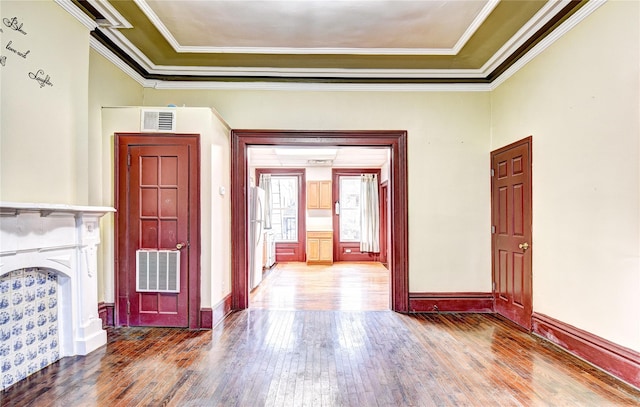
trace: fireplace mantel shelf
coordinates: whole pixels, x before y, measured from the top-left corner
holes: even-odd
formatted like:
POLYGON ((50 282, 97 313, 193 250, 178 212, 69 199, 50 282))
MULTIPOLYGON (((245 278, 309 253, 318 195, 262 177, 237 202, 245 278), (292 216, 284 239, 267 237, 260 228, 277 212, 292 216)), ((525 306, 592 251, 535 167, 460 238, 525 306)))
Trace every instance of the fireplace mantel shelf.
MULTIPOLYGON (((101 217, 116 211, 112 207, 0 201, 0 281, 2 285, 0 298, 4 304, 10 303, 9 310, 15 305, 15 315, 22 315, 23 303, 29 296, 38 306, 33 315, 43 309, 41 317, 52 323, 57 321, 53 335, 50 330, 42 333, 42 343, 50 349, 38 366, 43 367, 62 357, 88 354, 107 343, 107 337, 98 312, 98 260, 101 235, 101 217), (36 273, 40 273, 42 282, 58 282, 42 292, 49 296, 49 302, 45 304, 24 281, 26 274, 36 279, 36 273), (12 303, 9 298, 8 290, 17 290, 11 295, 12 303), (56 345, 49 342, 51 334, 56 345)), ((25 343, 27 317, 25 310, 23 318, 12 323, 20 326, 12 328, 12 332, 22 332, 19 337, 25 343)), ((10 367, 11 377, 21 379, 27 374, 21 362, 10 367)), ((3 364, 3 384, 7 375, 3 364)), ((12 355, 22 352, 17 347, 12 355)), ((19 360, 17 355, 6 360, 19 360)), ((4 327, 3 338, 8 333, 4 327)))
POLYGON ((113 207, 95 206, 84 206, 61 204, 35 203, 7 202, 0 201, 0 215, 5 216, 14 216, 21 213, 34 212, 39 212, 42 217, 48 216, 54 213, 77 214, 96 214, 100 215, 116 211, 113 207))

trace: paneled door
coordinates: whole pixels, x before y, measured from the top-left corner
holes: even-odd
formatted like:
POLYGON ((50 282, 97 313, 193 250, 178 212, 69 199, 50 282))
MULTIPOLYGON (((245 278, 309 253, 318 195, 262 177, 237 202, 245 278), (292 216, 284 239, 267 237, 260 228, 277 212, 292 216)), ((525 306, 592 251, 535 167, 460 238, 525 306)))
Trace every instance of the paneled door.
POLYGON ((191 293, 190 281, 197 278, 197 231, 193 224, 197 217, 197 174, 191 167, 198 164, 196 137, 157 137, 131 136, 119 138, 118 211, 118 321, 120 325, 182 327, 190 327, 190 301, 198 292, 191 293))
POLYGON ((531 224, 532 220, 531 207, 531 137, 499 149, 491 153, 492 183, 492 248, 493 272, 493 289, 496 312, 504 316, 528 330, 531 330, 532 304, 532 269, 531 224))

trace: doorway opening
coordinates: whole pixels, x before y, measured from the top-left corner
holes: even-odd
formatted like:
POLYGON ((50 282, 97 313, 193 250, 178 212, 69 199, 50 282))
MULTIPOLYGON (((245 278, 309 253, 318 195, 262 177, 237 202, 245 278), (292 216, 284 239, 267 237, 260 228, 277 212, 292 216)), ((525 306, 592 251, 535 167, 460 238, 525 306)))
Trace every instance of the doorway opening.
POLYGON ((407 131, 350 131, 344 132, 284 131, 232 130, 232 155, 235 159, 232 163, 231 173, 232 227, 235 232, 232 237, 232 307, 237 310, 249 307, 249 290, 248 271, 250 266, 248 260, 250 247, 247 234, 249 230, 247 194, 249 189, 249 147, 281 146, 307 148, 360 147, 388 148, 389 158, 388 196, 390 244, 388 249, 390 309, 400 312, 408 312, 408 263, 407 259, 408 239, 406 143, 407 131))

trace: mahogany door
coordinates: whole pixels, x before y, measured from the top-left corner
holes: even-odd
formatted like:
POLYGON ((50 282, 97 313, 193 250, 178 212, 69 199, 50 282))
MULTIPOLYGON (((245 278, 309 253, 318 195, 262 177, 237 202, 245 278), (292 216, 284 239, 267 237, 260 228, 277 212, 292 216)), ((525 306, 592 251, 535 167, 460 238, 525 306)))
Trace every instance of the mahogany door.
POLYGON ((138 136, 119 141, 118 206, 118 261, 119 325, 146 326, 190 327, 190 285, 193 272, 197 275, 197 263, 193 261, 197 256, 197 234, 192 221, 197 218, 197 180, 192 167, 198 163, 196 137, 142 137, 138 136))
MULTIPOLYGON (((332 182, 334 202, 333 217, 334 261, 380 261, 380 253, 360 252, 359 227, 359 186, 361 174, 377 174, 378 181, 380 178, 380 169, 332 169, 332 182), (349 188, 349 184, 357 186, 356 190, 349 188), (354 194, 344 193, 349 189, 353 190, 354 194), (339 206, 336 211, 336 204, 339 206)), ((379 190, 379 200, 381 195, 379 190)), ((380 239, 384 239, 381 235, 380 239)))
POLYGON ((531 137, 491 152, 492 178, 492 250, 493 272, 493 289, 496 312, 504 316, 528 330, 531 328, 532 306, 532 291, 531 206, 531 137))

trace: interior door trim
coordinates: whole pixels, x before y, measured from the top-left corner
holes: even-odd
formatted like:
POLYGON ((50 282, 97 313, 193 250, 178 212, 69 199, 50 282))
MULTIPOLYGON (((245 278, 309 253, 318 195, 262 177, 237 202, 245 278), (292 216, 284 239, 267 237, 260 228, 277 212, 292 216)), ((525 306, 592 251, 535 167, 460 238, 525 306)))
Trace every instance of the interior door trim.
POLYGON ((299 182, 298 189, 298 217, 297 221, 298 227, 298 242, 276 242, 276 257, 279 249, 296 251, 295 258, 291 255, 291 260, 284 261, 298 261, 303 262, 306 258, 306 181, 306 170, 303 168, 256 168, 256 185, 261 175, 266 174, 298 177, 297 178, 299 182))
MULTIPOLYGON (((345 176, 359 176, 362 174, 376 174, 378 181, 378 191, 380 195, 381 187, 380 178, 381 180, 381 170, 377 168, 332 168, 332 192, 334 203, 340 200, 340 177, 345 176)), ((340 221, 339 216, 334 209, 332 214, 333 234, 333 255, 334 261, 351 261, 348 254, 344 255, 341 252, 344 247, 340 239, 340 221)), ((349 242, 346 246, 356 246, 358 251, 354 257, 368 256, 368 259, 362 261, 381 261, 381 257, 382 253, 359 253, 359 243, 349 242)), ((382 239, 382 215, 380 212, 380 234, 379 238, 382 239)), ((379 209, 381 212, 382 206, 382 198, 379 199, 379 209)), ((381 248, 382 250, 382 242, 380 242, 381 248)))
POLYGON ((247 196, 248 164, 247 149, 252 146, 271 146, 326 147, 337 146, 386 147, 390 149, 389 187, 390 195, 389 205, 392 242, 389 259, 391 279, 391 309, 398 312, 409 312, 408 273, 408 190, 407 163, 407 132, 403 130, 377 131, 302 131, 280 130, 231 130, 231 204, 232 252, 232 309, 237 310, 247 309, 249 304, 248 277, 248 245, 247 196))

